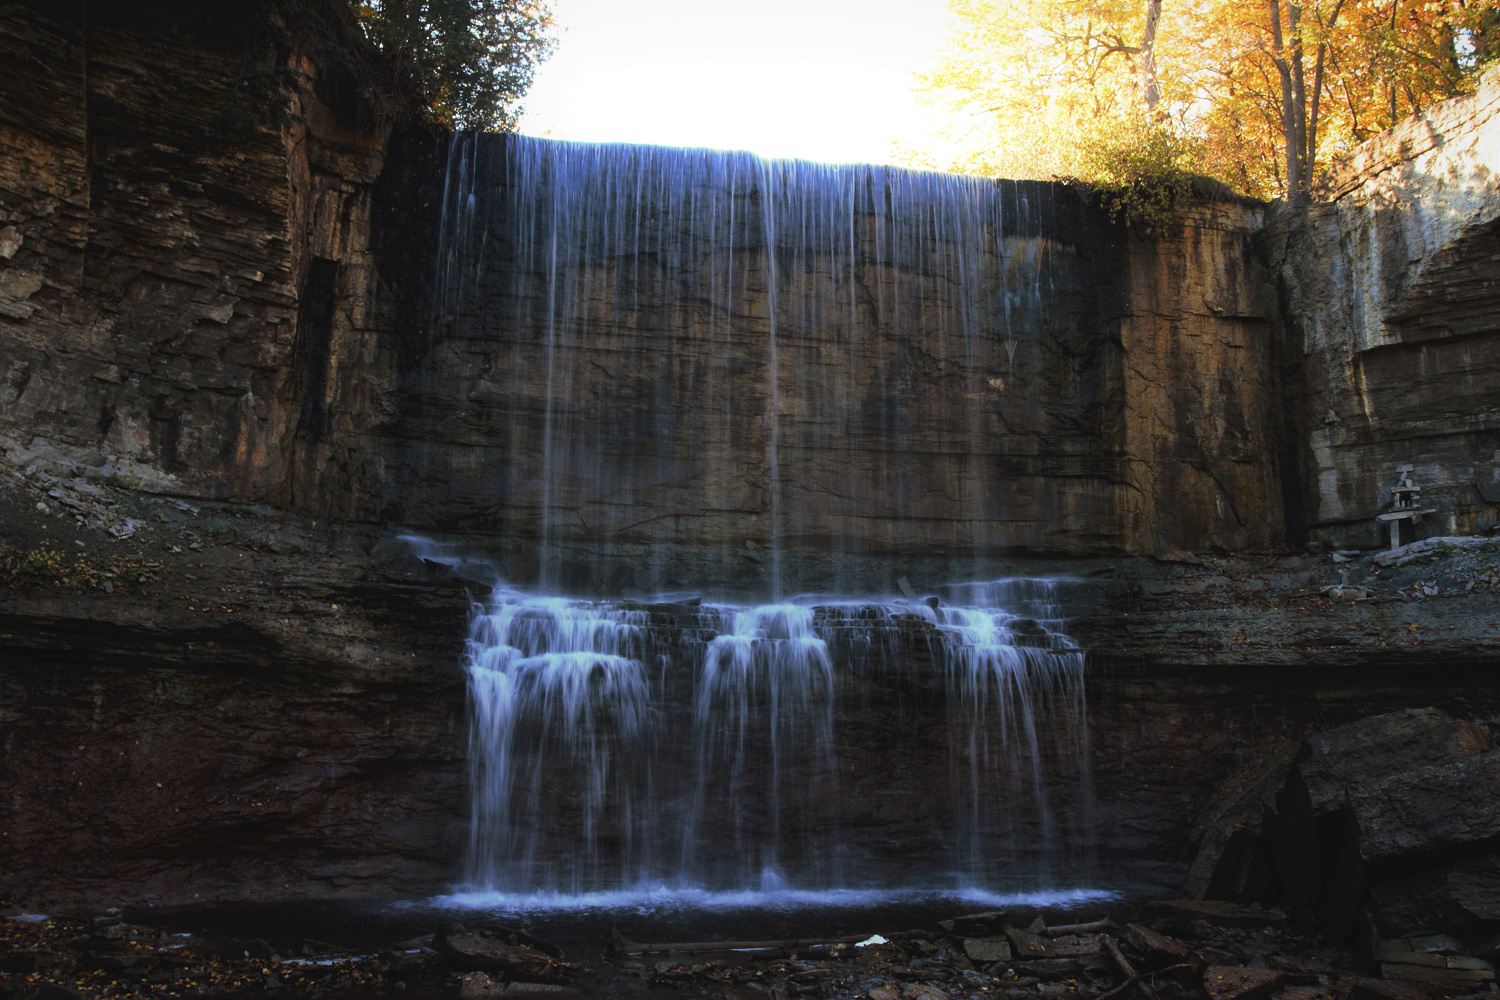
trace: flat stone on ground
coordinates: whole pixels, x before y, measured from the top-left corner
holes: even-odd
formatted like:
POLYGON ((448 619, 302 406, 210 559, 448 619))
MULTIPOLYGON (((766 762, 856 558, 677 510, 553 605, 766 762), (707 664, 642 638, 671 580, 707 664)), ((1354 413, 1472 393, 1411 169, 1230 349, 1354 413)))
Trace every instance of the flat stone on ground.
POLYGON ((1205 970, 1203 977, 1203 986, 1211 1000, 1264 1000, 1284 985, 1287 979, 1286 974, 1277 970, 1222 966, 1212 966, 1205 970))
POLYGON ((1008 961, 1013 957, 1009 941, 1003 937, 983 937, 981 938, 966 938, 963 942, 964 951, 970 960, 977 962, 1008 961))

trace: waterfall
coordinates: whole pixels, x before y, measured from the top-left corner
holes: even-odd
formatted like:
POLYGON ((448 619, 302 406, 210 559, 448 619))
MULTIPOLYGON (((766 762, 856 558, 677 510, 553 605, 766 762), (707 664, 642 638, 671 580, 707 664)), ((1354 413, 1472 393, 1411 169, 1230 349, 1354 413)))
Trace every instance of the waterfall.
MULTIPOLYGON (((700 837, 712 836, 713 817, 727 818, 728 833, 719 835, 734 845, 734 879, 738 884, 780 889, 788 883, 781 858, 783 837, 790 835, 808 856, 830 821, 822 816, 839 789, 833 738, 834 676, 826 642, 813 632, 813 609, 789 605, 770 605, 734 612, 732 632, 714 637, 704 653, 693 715, 696 751, 696 782, 691 818, 684 837, 685 871, 695 871, 700 837)), ((829 873, 818 872, 814 880, 823 882, 829 873)))
POLYGON ((481 890, 578 894, 646 886, 756 891, 903 886, 1040 886, 1080 875, 1092 837, 1083 655, 1065 635, 1052 582, 997 581, 949 588, 927 603, 911 598, 905 575, 983 577, 1015 550, 1055 536, 1071 495, 1051 496, 1061 469, 1088 477, 1086 430, 1050 409, 1057 386, 1086 403, 1103 390, 1080 375, 1078 359, 1101 347, 1079 329, 1079 301, 1095 292, 1074 248, 1058 244, 1054 187, 883 167, 765 160, 743 153, 457 134, 445 176, 431 343, 405 401, 408 422, 420 423, 425 391, 458 394, 429 409, 449 422, 423 432, 451 444, 413 462, 408 498, 430 524, 452 509, 471 537, 491 532, 489 579, 507 580, 474 609, 469 645, 473 790, 467 884, 481 890), (898 581, 909 600, 787 599, 783 594, 884 592, 898 581), (707 603, 645 603, 649 594, 704 594, 707 603))
POLYGON ((1080 810, 1067 830, 1059 829, 1049 793, 1044 740, 1063 740, 1062 757, 1088 760, 1087 726, 1057 728, 1054 718, 1086 718, 1083 677, 1084 654, 1064 631, 1050 587, 1027 579, 975 585, 966 588, 984 607, 923 607, 945 639, 949 652, 945 679, 955 787, 962 789, 957 836, 961 871, 980 884, 993 879, 1006 860, 1026 853, 1048 865, 1062 853, 1044 846, 1087 842, 1091 825, 1092 788, 1087 767, 1078 771, 1080 810), (1015 822, 1019 813, 1030 813, 1030 831, 1015 822), (1027 850, 1022 838, 1037 837, 1039 850, 1027 850), (1004 851, 994 852, 992 842, 1004 844, 1004 851))
MULTIPOLYGON (((412 384, 450 386, 485 423, 432 431, 465 446, 426 460, 474 463, 427 470, 413 486, 413 503, 443 503, 460 481, 484 478, 489 491, 480 507, 498 535, 506 578, 552 592, 658 592, 688 585, 743 597, 811 589, 880 590, 894 582, 878 564, 894 551, 916 551, 977 567, 1056 527, 1042 504, 1027 510, 1005 502, 1023 477, 1070 459, 1039 455, 1049 403, 1041 374, 1073 386, 1073 347, 1044 355, 1042 344, 1066 341, 1081 296, 1074 252, 1049 237, 1057 210, 1051 186, 881 167, 762 160, 747 153, 458 134, 453 138, 444 193, 434 323, 439 346, 422 362, 434 370, 412 384)), ((1046 440, 1071 442, 1077 432, 1063 426, 1046 440)))
POLYGON ((472 808, 466 883, 479 891, 576 894, 650 888, 763 891, 851 888, 1053 888, 1086 877, 1092 830, 1083 655, 1060 628, 1052 582, 1025 581, 954 589, 949 602, 803 602, 744 607, 580 601, 527 595, 502 585, 473 611, 468 648, 471 713, 472 808))
POLYGON ((531 598, 505 591, 489 606, 474 609, 468 649, 472 718, 470 747, 472 802, 467 878, 476 885, 525 884, 557 891, 578 891, 632 870, 649 871, 649 753, 654 711, 645 674, 642 612, 574 603, 556 598, 531 598), (570 802, 570 831, 564 834, 546 821, 557 817, 547 804, 565 796, 570 802), (563 836, 571 843, 565 862, 539 860, 547 839, 563 836), (602 846, 607 839, 617 844, 608 861, 602 846))

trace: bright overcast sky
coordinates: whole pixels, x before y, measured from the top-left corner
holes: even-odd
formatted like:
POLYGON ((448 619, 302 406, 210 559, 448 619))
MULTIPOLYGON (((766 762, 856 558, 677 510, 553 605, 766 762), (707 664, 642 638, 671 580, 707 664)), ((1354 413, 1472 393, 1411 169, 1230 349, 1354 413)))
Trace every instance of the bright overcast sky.
POLYGON ((560 31, 556 54, 539 68, 519 130, 526 134, 578 140, 630 142, 752 150, 763 155, 841 162, 889 162, 892 138, 916 138, 923 129, 923 114, 911 95, 912 73, 929 68, 948 21, 943 0, 552 0, 560 31))

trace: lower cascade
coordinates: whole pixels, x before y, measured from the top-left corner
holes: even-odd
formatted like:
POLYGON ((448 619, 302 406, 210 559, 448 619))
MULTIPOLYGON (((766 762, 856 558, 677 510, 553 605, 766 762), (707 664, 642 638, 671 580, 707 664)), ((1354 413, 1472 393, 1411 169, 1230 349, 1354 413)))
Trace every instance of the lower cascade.
POLYGON ((1063 632, 1053 581, 1004 580, 949 588, 947 599, 876 601, 810 599, 753 607, 714 606, 695 602, 596 601, 526 594, 502 584, 473 608, 468 647, 473 797, 464 890, 487 893, 576 895, 620 891, 1043 890, 1087 880, 1094 835, 1082 650, 1063 632))

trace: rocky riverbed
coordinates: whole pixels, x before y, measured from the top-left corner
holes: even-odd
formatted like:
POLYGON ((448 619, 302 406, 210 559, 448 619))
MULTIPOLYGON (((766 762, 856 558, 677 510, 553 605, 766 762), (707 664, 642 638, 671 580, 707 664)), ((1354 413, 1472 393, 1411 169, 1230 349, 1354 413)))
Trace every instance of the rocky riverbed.
POLYGON ((251 938, 142 925, 112 910, 82 920, 13 915, 0 925, 0 997, 41 1000, 254 995, 316 998, 323 996, 441 996, 477 1000, 509 996, 614 998, 672 996, 736 1000, 806 997, 894 1000, 1001 997, 1011 1000, 1134 997, 1159 1000, 1425 1000, 1483 992, 1495 977, 1487 961, 1444 954, 1449 944, 1439 939, 1401 942, 1416 979, 1380 979, 1380 954, 1368 944, 1347 948, 1322 946, 1315 927, 1282 910, 1228 903, 1170 900, 1073 912, 1015 909, 960 915, 918 927, 876 927, 827 939, 635 943, 621 934, 570 941, 566 950, 520 931, 475 920, 414 929, 410 936, 349 947, 287 934, 251 938))

